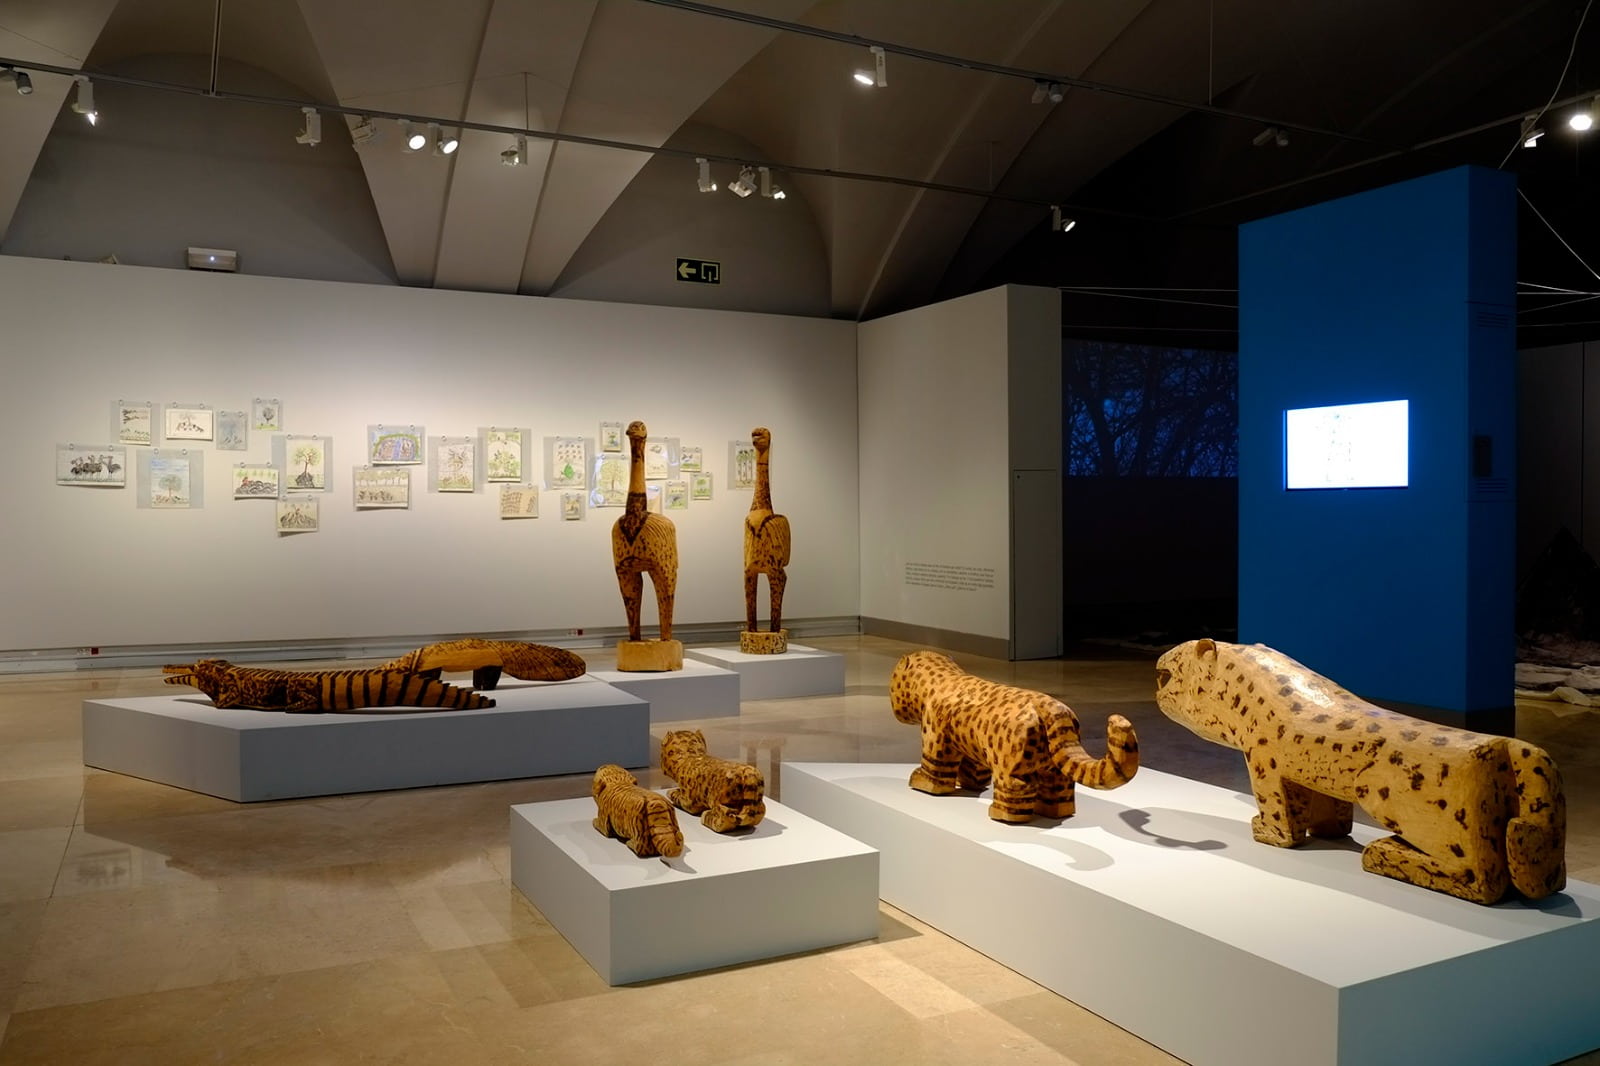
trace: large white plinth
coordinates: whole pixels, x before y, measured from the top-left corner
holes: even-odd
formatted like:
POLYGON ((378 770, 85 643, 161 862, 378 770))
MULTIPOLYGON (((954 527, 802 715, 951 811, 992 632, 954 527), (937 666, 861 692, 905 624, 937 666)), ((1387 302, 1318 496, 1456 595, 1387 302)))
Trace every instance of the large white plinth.
POLYGON ((769 798, 766 818, 755 828, 719 836, 682 811, 676 813, 685 838, 685 853, 673 859, 637 858, 620 841, 603 837, 592 825, 596 806, 589 798, 511 806, 510 848, 514 883, 610 985, 622 984, 766 958, 877 936, 878 852, 769 798))
MULTIPOLYGON (((1600 887, 1579 882, 1537 905, 1518 901, 1483 907, 1362 871, 1358 849, 1347 842, 1320 842, 1294 851, 1257 844, 1250 834, 1251 797, 1142 768, 1130 784, 1108 793, 1078 789, 1078 813, 1070 819, 1011 827, 986 817, 987 799, 968 795, 930 797, 907 787, 911 765, 790 763, 784 767, 785 801, 880 850, 882 898, 1195 1066, 1312 1066, 1437 1063, 1511 1066, 1557 1062, 1600 1045, 1600 887)), ((1358 825, 1355 837, 1364 844, 1382 832, 1358 825)))
POLYGON ((700 661, 691 660, 686 652, 682 670, 657 672, 628 672, 613 670, 596 670, 589 675, 649 702, 651 722, 665 722, 689 719, 735 716, 740 713, 740 679, 737 673, 700 661))
POLYGON ((736 647, 698 647, 685 649, 685 656, 737 672, 740 679, 740 698, 744 700, 783 698, 843 693, 845 676, 843 655, 791 643, 786 653, 779 655, 755 655, 742 652, 736 647))
POLYGON ((213 707, 206 696, 190 691, 167 696, 84 701, 83 707, 83 759, 89 765, 241 802, 586 772, 606 763, 647 767, 650 748, 648 705, 636 697, 586 677, 559 683, 505 682, 491 693, 495 708, 383 714, 301 714, 213 707))

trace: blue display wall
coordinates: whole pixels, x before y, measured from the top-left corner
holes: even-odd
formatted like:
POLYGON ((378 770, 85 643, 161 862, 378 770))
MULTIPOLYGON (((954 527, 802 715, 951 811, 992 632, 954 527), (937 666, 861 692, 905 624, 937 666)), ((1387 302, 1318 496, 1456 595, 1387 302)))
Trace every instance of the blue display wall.
POLYGON ((1250 223, 1240 231, 1239 466, 1239 639, 1269 644, 1363 696, 1490 731, 1507 731, 1512 721, 1515 506, 1515 181, 1511 175, 1479 168, 1460 168, 1250 223), (1285 410, 1400 399, 1409 400, 1409 485, 1404 488, 1288 490, 1285 485, 1285 410))

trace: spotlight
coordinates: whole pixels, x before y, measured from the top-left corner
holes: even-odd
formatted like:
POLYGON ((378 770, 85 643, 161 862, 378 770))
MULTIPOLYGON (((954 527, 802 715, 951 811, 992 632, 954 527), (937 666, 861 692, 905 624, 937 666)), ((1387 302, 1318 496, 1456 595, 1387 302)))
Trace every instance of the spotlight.
POLYGON ((18 71, 11 67, 0 67, 0 81, 8 79, 14 82, 16 92, 20 95, 29 95, 34 91, 30 75, 23 71, 18 71))
POLYGON ((1064 91, 1061 83, 1036 78, 1031 99, 1032 104, 1039 104, 1048 99, 1050 103, 1055 104, 1060 103, 1064 98, 1064 91))
POLYGON ((1576 131, 1583 132, 1590 130, 1595 125, 1597 118, 1600 118, 1600 94, 1592 100, 1589 109, 1575 112, 1569 117, 1568 122, 1570 128, 1576 131))
POLYGON ((763 166, 758 168, 760 177, 760 193, 763 198, 781 200, 786 198, 784 191, 772 181, 770 168, 763 166))
POLYGON ((526 145, 526 136, 518 134, 515 138, 514 146, 501 152, 501 161, 503 165, 513 167, 522 165, 525 161, 526 145))
POLYGON ((729 190, 741 198, 746 198, 756 191, 756 171, 749 166, 742 166, 738 179, 728 186, 729 190))
POLYGON ((869 49, 874 58, 874 71, 860 70, 855 71, 853 75, 854 80, 862 85, 882 88, 887 86, 886 71, 886 56, 884 48, 878 45, 870 45, 869 49))
POLYGON ((716 192, 717 184, 711 179, 708 159, 698 156, 696 160, 698 167, 698 188, 700 192, 705 193, 716 192))
POLYGON ((1286 147, 1289 143, 1288 133, 1282 128, 1273 126, 1262 129, 1252 140, 1252 144, 1257 147, 1261 147, 1271 143, 1279 147, 1286 147))
POLYGON ((378 139, 380 135, 380 131, 369 117, 362 116, 355 126, 351 128, 351 138, 354 147, 359 148, 378 139))
POLYGON ((399 119, 404 149, 408 152, 417 152, 426 146, 427 140, 423 133, 415 129, 411 120, 399 119))
POLYGON ((92 83, 88 76, 78 75, 74 77, 77 86, 76 98, 71 106, 72 110, 76 113, 84 115, 91 125, 97 125, 98 116, 94 102, 92 83))
POLYGON ((295 138, 296 142, 303 145, 314 146, 320 143, 322 130, 320 113, 313 107, 301 107, 302 112, 305 116, 305 125, 295 138))
POLYGON ((1524 117, 1519 134, 1519 140, 1523 148, 1535 148, 1539 140, 1545 135, 1545 131, 1537 126, 1538 115, 1531 114, 1524 117))
POLYGON ((1051 227, 1052 231, 1064 233, 1069 232, 1075 228, 1076 223, 1075 219, 1063 217, 1061 209, 1058 205, 1051 205, 1051 227))
POLYGON ((428 128, 432 135, 433 143, 433 154, 437 156, 447 156, 453 153, 459 145, 459 140, 456 136, 444 133, 438 123, 429 123, 428 128))

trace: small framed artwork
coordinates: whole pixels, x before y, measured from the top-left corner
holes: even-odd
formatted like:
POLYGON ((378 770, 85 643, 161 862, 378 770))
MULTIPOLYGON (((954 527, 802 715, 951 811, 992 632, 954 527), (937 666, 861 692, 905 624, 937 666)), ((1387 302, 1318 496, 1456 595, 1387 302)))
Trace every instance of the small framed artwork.
POLYGON ((756 453, 753 443, 749 441, 732 441, 729 445, 729 462, 728 487, 732 489, 754 489, 756 481, 756 453))
POLYGON ((583 437, 551 437, 545 439, 546 465, 546 487, 551 489, 566 488, 582 489, 587 487, 587 443, 583 437))
POLYGON ((680 446, 679 468, 681 472, 687 473, 700 472, 703 468, 703 454, 701 446, 680 446))
POLYGON ((355 468, 353 472, 353 504, 358 510, 375 509, 403 509, 409 507, 411 471, 403 466, 365 466, 355 468))
POLYGON ((275 398, 256 398, 252 401, 251 424, 252 428, 259 431, 283 432, 282 403, 275 398))
POLYGON ((276 512, 276 527, 279 534, 316 533, 319 528, 319 498, 312 496, 287 496, 277 501, 276 512))
POLYGON ((149 468, 148 507, 158 509, 190 509, 197 506, 193 485, 199 481, 198 454, 192 455, 188 449, 160 449, 148 453, 149 468))
POLYGON ((701 472, 690 475, 690 498, 697 501, 707 501, 713 499, 713 475, 709 472, 701 472))
POLYGON ((279 471, 275 467, 256 464, 241 464, 234 465, 232 472, 232 494, 234 499, 276 499, 279 494, 279 471))
POLYGON ((611 507, 625 507, 630 476, 630 458, 627 454, 601 452, 594 457, 594 476, 589 494, 589 506, 598 508, 611 507))
POLYGON ((216 430, 215 445, 218 450, 248 450, 248 439, 249 415, 244 411, 226 411, 218 410, 216 414, 216 430))
POLYGON ((430 438, 433 457, 433 487, 436 492, 471 493, 476 491, 476 437, 435 436, 430 438))
POLYGON ((148 401, 118 401, 113 402, 111 415, 112 439, 116 444, 148 446, 152 445, 152 403, 148 401))
POLYGON ((214 439, 214 412, 203 405, 168 404, 164 409, 163 431, 165 439, 172 441, 210 441, 214 439))
POLYGON ((665 509, 669 511, 689 509, 689 483, 685 480, 669 480, 664 484, 665 504, 665 509))
POLYGON ((659 514, 664 512, 663 482, 648 483, 646 487, 647 507, 648 511, 659 514))
POLYGON ((482 427, 479 434, 484 443, 485 480, 494 483, 522 483, 527 463, 527 449, 532 431, 524 428, 482 427))
POLYGON ((676 438, 648 438, 645 444, 644 457, 645 477, 647 481, 664 481, 671 477, 677 461, 678 442, 676 438))
POLYGON ((624 452, 624 427, 622 422, 600 422, 599 427, 599 450, 603 452, 624 452))
POLYGON ((415 465, 424 462, 424 428, 416 425, 392 425, 376 424, 367 426, 368 462, 373 465, 415 465))
POLYGON ((574 492, 563 492, 561 496, 561 508, 563 521, 578 521, 584 518, 584 499, 582 493, 574 492))
POLYGON ((539 491, 536 486, 501 484, 500 489, 500 499, 499 514, 502 519, 538 518, 539 491))
POLYGON ((114 445, 101 445, 87 446, 68 443, 56 445, 56 481, 58 485, 111 487, 125 487, 127 454, 125 447, 114 445))
POLYGON ((284 489, 288 491, 331 491, 331 437, 303 435, 274 435, 273 440, 273 464, 280 470, 284 489))

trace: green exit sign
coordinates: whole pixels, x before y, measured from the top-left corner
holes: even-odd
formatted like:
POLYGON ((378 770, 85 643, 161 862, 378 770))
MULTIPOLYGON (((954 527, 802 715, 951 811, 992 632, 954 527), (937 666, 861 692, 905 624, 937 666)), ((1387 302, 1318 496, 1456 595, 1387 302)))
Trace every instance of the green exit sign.
POLYGON ((681 281, 708 284, 720 284, 721 266, 720 262, 680 257, 676 259, 675 276, 681 281))

